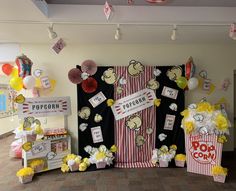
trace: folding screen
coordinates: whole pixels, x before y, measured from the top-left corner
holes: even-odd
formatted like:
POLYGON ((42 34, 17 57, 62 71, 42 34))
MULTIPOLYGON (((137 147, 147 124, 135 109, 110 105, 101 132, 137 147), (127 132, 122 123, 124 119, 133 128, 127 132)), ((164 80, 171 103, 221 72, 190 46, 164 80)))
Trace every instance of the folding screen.
POLYGON ((98 147, 102 144, 108 148, 115 143, 118 148, 116 155, 116 161, 115 166, 123 168, 146 167, 151 167, 155 166, 151 163, 152 149, 159 148, 163 145, 167 145, 176 144, 178 148, 177 153, 184 153, 184 135, 183 131, 180 127, 182 117, 180 116, 180 112, 184 110, 184 91, 177 87, 175 80, 184 73, 184 66, 144 66, 140 63, 133 60, 129 66, 99 67, 97 72, 92 77, 98 82, 98 87, 96 91, 92 93, 85 93, 80 84, 77 86, 78 102, 79 153, 83 157, 88 157, 88 154, 84 151, 84 147, 88 145, 94 147, 98 147), (161 102, 159 107, 151 106, 143 109, 137 108, 138 111, 129 115, 119 117, 117 113, 113 113, 111 107, 108 107, 105 100, 96 106, 91 102, 91 98, 95 98, 97 94, 104 98, 109 99, 118 100, 126 97, 135 93, 142 94, 142 92, 147 93, 148 98, 150 91, 154 92, 156 96, 161 102), (101 131, 98 137, 93 134, 101 131))

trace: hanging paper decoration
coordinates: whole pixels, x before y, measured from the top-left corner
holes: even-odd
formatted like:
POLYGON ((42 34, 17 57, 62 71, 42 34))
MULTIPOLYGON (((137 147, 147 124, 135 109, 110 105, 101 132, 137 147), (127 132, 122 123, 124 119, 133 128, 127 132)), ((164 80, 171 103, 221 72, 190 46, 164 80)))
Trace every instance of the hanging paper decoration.
POLYGON ((16 60, 16 64, 18 68, 18 71, 19 77, 24 78, 26 76, 31 75, 31 69, 33 64, 32 62, 27 56, 23 54, 23 55, 17 57, 16 60))
POLYGON ((185 65, 185 76, 188 80, 194 76, 195 70, 195 66, 193 60, 193 59, 194 58, 190 57, 185 65))
POLYGON ((137 77, 138 76, 142 73, 144 72, 144 67, 140 62, 135 60, 131 60, 129 63, 128 70, 129 75, 133 77, 137 77))
POLYGON ((97 70, 97 66, 95 62, 91 60, 85 60, 81 65, 81 70, 77 68, 75 68, 71 69, 68 73, 68 77, 71 82, 75 84, 79 84, 82 83, 82 88, 84 92, 88 93, 92 93, 95 91, 96 91, 98 85, 96 80, 90 76, 95 74, 97 70))
POLYGON ((110 16, 112 12, 112 6, 106 1, 104 5, 104 9, 103 10, 107 20, 109 20, 110 16))

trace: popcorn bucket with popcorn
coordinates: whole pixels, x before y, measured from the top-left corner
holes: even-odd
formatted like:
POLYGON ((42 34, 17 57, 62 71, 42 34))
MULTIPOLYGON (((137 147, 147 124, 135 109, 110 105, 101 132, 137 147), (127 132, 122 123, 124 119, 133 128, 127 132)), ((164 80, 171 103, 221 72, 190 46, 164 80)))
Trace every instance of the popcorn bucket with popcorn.
POLYGON ((175 160, 175 163, 177 167, 184 167, 185 165, 185 161, 177 160, 175 160))
POLYGON ((20 176, 19 179, 20 183, 24 184, 27 183, 31 182, 33 177, 33 175, 28 175, 30 176, 20 176))
POLYGON ((224 175, 214 175, 213 177, 215 182, 225 183, 226 176, 224 175))
POLYGON ((97 162, 96 165, 97 169, 105 168, 106 166, 106 162, 97 162))
POLYGON ((70 171, 74 172, 72 171, 78 171, 79 167, 80 166, 76 163, 75 163, 71 165, 69 165, 68 164, 70 171))
POLYGON ((169 162, 167 161, 160 160, 159 163, 159 167, 168 167, 169 162))

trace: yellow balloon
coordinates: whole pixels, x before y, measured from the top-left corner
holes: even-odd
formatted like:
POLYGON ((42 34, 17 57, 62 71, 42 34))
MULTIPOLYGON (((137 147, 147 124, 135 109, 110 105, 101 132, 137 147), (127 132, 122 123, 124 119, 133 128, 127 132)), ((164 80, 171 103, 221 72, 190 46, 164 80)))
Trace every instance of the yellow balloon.
POLYGON ((10 84, 11 88, 15 89, 13 90, 20 91, 23 87, 23 82, 22 78, 18 77, 13 77, 12 79, 11 77, 10 84))
POLYGON ((10 73, 11 77, 15 78, 13 77, 18 77, 18 69, 14 67, 12 70, 11 75, 10 73))

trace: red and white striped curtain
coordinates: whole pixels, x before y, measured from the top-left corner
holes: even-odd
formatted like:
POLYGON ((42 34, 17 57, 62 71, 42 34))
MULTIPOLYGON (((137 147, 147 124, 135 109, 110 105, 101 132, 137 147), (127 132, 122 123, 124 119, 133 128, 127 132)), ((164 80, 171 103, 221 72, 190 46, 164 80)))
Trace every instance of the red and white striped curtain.
MULTIPOLYGON (((121 119, 114 122, 115 124, 114 130, 115 132, 115 143, 118 147, 118 151, 116 155, 116 167, 123 168, 133 168, 152 167, 156 166, 151 163, 152 150, 155 148, 156 130, 156 110, 154 106, 138 112, 138 114, 142 120, 142 125, 139 131, 132 130, 126 127, 126 118, 121 119), (145 143, 141 146, 137 146, 135 142, 136 135, 142 135, 145 139, 145 143), (150 134, 146 133, 147 128, 152 128, 153 132, 150 134)), ((120 66, 114 68, 117 75, 126 79, 127 83, 124 86, 124 91, 120 94, 117 93, 116 90, 119 85, 115 84, 114 95, 114 100, 117 100, 129 95, 146 88, 147 82, 153 78, 154 78, 153 73, 154 67, 150 66, 145 66, 144 72, 137 77, 133 77, 129 75, 127 70, 127 66, 120 66)))

